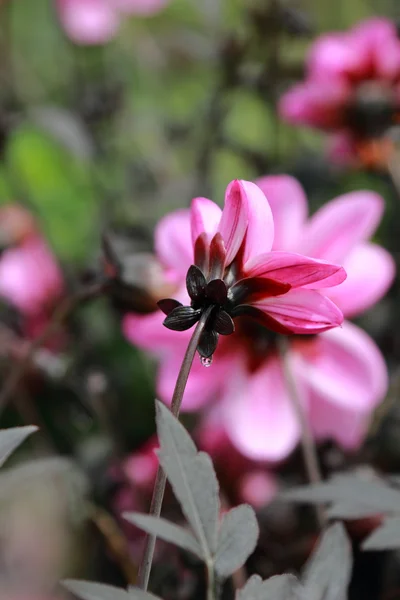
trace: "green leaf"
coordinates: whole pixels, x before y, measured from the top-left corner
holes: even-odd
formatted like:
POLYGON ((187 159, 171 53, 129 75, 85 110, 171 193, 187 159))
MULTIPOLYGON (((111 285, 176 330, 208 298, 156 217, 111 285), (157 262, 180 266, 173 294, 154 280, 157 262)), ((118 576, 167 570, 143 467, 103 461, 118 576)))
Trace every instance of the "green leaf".
POLYGON ((156 596, 135 587, 130 587, 128 591, 110 585, 80 580, 74 580, 70 579, 62 582, 65 587, 71 592, 83 600, 159 600, 156 596))
POLYGON ((302 582, 307 592, 305 597, 312 598, 320 598, 324 600, 342 600, 346 598, 348 585, 350 581, 353 563, 350 542, 343 525, 340 523, 335 523, 325 530, 320 539, 317 547, 308 561, 303 571, 302 582))
POLYGON ((0 430, 0 466, 2 466, 7 459, 14 450, 30 435, 39 429, 35 426, 26 426, 24 427, 19 427, 0 430))
POLYGON ((138 513, 123 513, 124 519, 142 529, 148 533, 191 552, 200 558, 204 558, 200 546, 194 537, 190 532, 179 526, 162 518, 155 517, 151 515, 146 515, 138 513))
POLYGON ((210 560, 216 549, 217 543, 219 508, 218 484, 212 462, 209 456, 203 452, 198 452, 190 436, 183 426, 167 407, 161 403, 157 401, 156 411, 157 430, 160 444, 159 459, 174 492, 202 550, 203 556, 206 562, 210 560))
POLYGON ((224 516, 221 523, 218 536, 218 543, 215 558, 215 568, 219 575, 226 577, 232 574, 243 565, 254 550, 256 545, 259 533, 259 528, 254 510, 248 505, 243 504, 228 511, 224 516))
POLYGON ((91 176, 90 168, 86 163, 82 163, 55 140, 28 124, 24 124, 13 133, 6 149, 6 159, 10 178, 17 193, 30 202, 37 212, 43 231, 59 258, 63 260, 80 262, 84 260, 96 238, 96 219, 97 213, 91 176))

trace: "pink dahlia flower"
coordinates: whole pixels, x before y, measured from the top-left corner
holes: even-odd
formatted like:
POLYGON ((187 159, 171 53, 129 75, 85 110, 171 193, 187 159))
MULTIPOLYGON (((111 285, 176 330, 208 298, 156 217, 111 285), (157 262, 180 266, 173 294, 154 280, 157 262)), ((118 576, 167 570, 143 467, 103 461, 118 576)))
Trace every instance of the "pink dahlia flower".
MULTIPOLYGON (((198 362, 191 371, 183 402, 183 410, 195 410, 213 398, 224 397, 235 376, 239 376, 253 354, 250 350, 253 343, 252 332, 256 325, 263 332, 286 333, 315 334, 341 324, 343 314, 327 296, 314 289, 334 286, 346 279, 343 268, 323 260, 306 257, 293 252, 271 251, 274 238, 274 225, 271 210, 265 195, 256 184, 243 181, 234 181, 227 187, 224 211, 211 201, 204 198, 195 198, 190 210, 180 210, 166 216, 158 224, 155 235, 156 251, 171 282, 175 282, 177 300, 164 301, 160 304, 168 315, 165 324, 179 333, 162 326, 161 314, 157 312, 147 315, 129 315, 124 319, 123 328, 126 335, 132 342, 159 355, 158 394, 165 401, 170 402, 178 371, 190 336, 189 329, 207 309, 213 308, 199 346, 199 352, 203 359, 212 356, 216 348, 219 334, 223 334, 212 369, 205 371, 198 362), (235 372, 236 361, 245 363, 235 372), (235 330, 234 319, 236 324, 236 334, 225 338, 235 330)), ((265 423, 266 436, 271 424, 265 423)), ((268 406, 268 392, 263 396, 268 406)), ((281 436, 276 430, 274 436, 281 436)))
POLYGON ((62 26, 70 39, 77 44, 88 45, 104 44, 111 40, 116 34, 119 28, 122 17, 128 14, 140 16, 150 16, 158 12, 167 4, 168 0, 57 0, 57 8, 62 26))
MULTIPOLYGON (((372 306, 387 290, 393 280, 394 266, 391 256, 382 248, 368 241, 380 221, 383 209, 383 200, 372 192, 354 192, 333 200, 308 219, 306 196, 297 181, 288 176, 264 177, 258 183, 267 195, 270 204, 257 191, 259 213, 252 226, 258 244, 272 246, 272 256, 279 258, 295 251, 331 261, 343 262, 348 274, 347 280, 337 287, 324 288, 325 298, 329 296, 337 302, 347 316, 353 316, 372 306), (271 206, 275 230, 273 242, 268 219, 262 218, 262 207, 271 206)), ((275 461, 284 459, 293 449, 299 440, 299 426, 289 399, 276 346, 276 335, 253 320, 238 320, 235 335, 220 341, 212 368, 206 370, 195 360, 183 401, 183 410, 195 410, 206 405, 211 400, 218 400, 221 422, 232 442, 240 452, 252 459, 275 461)), ((347 321, 342 327, 323 333, 314 327, 315 336, 294 336, 292 344, 292 365, 310 422, 317 439, 333 438, 345 448, 356 448, 363 440, 371 412, 384 397, 387 389, 387 370, 379 350, 366 333, 347 321)), ((158 395, 166 401, 170 401, 188 338, 160 326, 160 313, 144 316, 128 315, 123 324, 125 333, 131 341, 157 354, 160 358, 158 377, 158 395)), ((156 231, 156 248, 171 276, 182 283, 188 266, 192 260, 188 211, 180 211, 163 218, 156 231)), ((322 298, 321 293, 305 288, 295 289, 278 298, 278 304, 285 300, 291 318, 307 318, 303 302, 307 298, 322 298), (295 295, 294 302, 290 301, 290 292, 295 295)), ((220 218, 219 209, 207 201, 194 201, 208 207, 215 213, 213 223, 220 218)), ((280 275, 285 276, 285 263, 281 263, 280 275)), ((186 291, 181 287, 180 293, 183 297, 186 291)), ((259 274, 254 266, 251 273, 259 274)))
POLYGON ((339 161, 359 160, 368 166, 379 166, 386 161, 393 145, 384 136, 388 129, 397 123, 400 115, 400 43, 395 24, 385 18, 376 18, 360 23, 348 32, 322 34, 312 45, 307 61, 305 81, 293 87, 281 98, 279 109, 282 117, 291 123, 309 125, 332 133, 331 148, 332 156, 339 161))

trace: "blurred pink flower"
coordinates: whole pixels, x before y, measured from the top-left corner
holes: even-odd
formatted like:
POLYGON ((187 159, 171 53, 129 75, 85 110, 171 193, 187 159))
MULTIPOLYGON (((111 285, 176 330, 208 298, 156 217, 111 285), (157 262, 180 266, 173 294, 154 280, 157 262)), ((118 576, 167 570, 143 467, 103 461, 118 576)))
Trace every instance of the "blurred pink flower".
POLYGON ((250 504, 256 508, 260 508, 270 503, 278 493, 278 483, 273 473, 269 472, 262 462, 254 461, 241 454, 228 437, 223 424, 223 417, 218 405, 210 410, 197 429, 194 436, 199 449, 205 451, 211 456, 223 496, 233 505, 245 502, 250 504))
POLYGON ((387 139, 380 143, 388 129, 398 123, 400 112, 400 43, 395 24, 385 18, 374 18, 360 23, 348 32, 337 32, 321 35, 312 46, 307 60, 305 81, 294 86, 281 98, 279 109, 282 117, 292 123, 309 125, 332 133, 331 148, 333 159, 345 163, 359 159, 367 166, 381 166, 387 159, 392 145, 387 139))
MULTIPOLYGON (((299 439, 299 426, 289 401, 279 358, 275 348, 276 334, 250 320, 246 322, 238 320, 235 335, 220 341, 212 368, 206 370, 195 360, 184 396, 183 410, 197 410, 212 400, 219 400, 222 421, 232 442, 240 452, 252 459, 274 461, 282 460, 293 450, 299 439)), ((353 316, 372 306, 388 289, 394 277, 394 264, 390 255, 382 248, 368 241, 380 221, 384 203, 377 194, 365 191, 354 192, 333 200, 309 219, 306 196, 297 181, 288 176, 265 177, 258 182, 268 197, 274 220, 275 232, 272 250, 282 249, 288 252, 299 251, 318 258, 343 262, 349 278, 338 287, 324 289, 324 293, 338 303, 347 316, 353 316)), ((347 321, 342 327, 316 336, 294 336, 292 344, 292 361, 297 380, 312 427, 318 439, 333 438, 345 448, 356 448, 363 440, 371 412, 383 399, 387 390, 387 370, 379 350, 366 333, 347 321)), ((175 334, 160 326, 160 314, 156 312, 147 316, 128 315, 123 322, 124 333, 132 342, 157 354, 160 360, 157 385, 159 397, 166 401, 170 401, 188 338, 186 334, 175 334)), ((187 266, 191 263, 189 211, 179 211, 163 218, 156 231, 156 250, 172 276, 183 283, 187 266)), ((260 217, 257 223, 257 241, 263 245, 270 234, 265 222, 260 217)), ((217 208, 209 203, 209 208, 219 215, 217 208)))
POLYGON ((26 316, 38 315, 53 303, 61 294, 63 290, 63 278, 59 267, 52 253, 43 239, 38 236, 32 236, 19 246, 5 250, 0 259, 0 295, 12 303, 26 316))
POLYGON ((47 320, 49 311, 53 308, 55 302, 62 294, 64 290, 63 274, 53 254, 38 230, 30 213, 17 205, 8 205, 2 207, 0 211, 0 236, 4 243, 5 248, 0 256, 0 296, 16 307, 25 319, 26 333, 40 330, 47 320))
POLYGON ((140 16, 150 16, 158 12, 166 5, 169 0, 56 0, 59 17, 62 25, 69 38, 77 44, 86 45, 104 44, 111 40, 116 34, 119 28, 122 17, 128 14, 140 16))

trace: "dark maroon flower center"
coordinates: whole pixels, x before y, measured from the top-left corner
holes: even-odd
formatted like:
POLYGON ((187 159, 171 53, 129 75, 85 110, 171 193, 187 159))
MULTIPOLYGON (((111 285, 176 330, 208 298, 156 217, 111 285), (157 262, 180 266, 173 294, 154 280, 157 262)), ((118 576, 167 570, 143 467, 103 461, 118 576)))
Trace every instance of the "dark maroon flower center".
POLYGON ((240 277, 240 259, 226 267, 226 252, 222 236, 217 232, 208 246, 206 237, 203 233, 195 243, 195 258, 196 264, 189 268, 186 279, 186 286, 191 301, 189 306, 184 306, 176 300, 172 299, 161 300, 158 304, 159 308, 167 315, 163 323, 167 328, 177 331, 183 331, 189 329, 199 321, 203 314, 207 311, 207 319, 198 346, 198 351, 201 357, 206 359, 212 356, 216 349, 219 335, 230 335, 235 331, 234 318, 242 315, 251 317, 269 325, 269 318, 259 309, 250 304, 258 299, 285 294, 291 288, 289 284, 280 283, 267 278, 253 277, 240 277))
POLYGON ((360 137, 373 139, 382 137, 390 127, 396 124, 396 117, 400 108, 398 101, 396 99, 393 86, 386 85, 382 82, 372 80, 360 84, 346 110, 346 124, 350 128, 360 137))

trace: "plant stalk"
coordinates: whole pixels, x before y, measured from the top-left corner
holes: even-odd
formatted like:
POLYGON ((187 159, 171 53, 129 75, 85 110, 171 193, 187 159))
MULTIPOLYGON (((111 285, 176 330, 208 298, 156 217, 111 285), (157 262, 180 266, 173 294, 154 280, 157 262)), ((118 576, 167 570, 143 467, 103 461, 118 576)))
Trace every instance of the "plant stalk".
MULTIPOLYGON (((303 408, 297 385, 291 367, 289 347, 289 341, 285 336, 280 336, 278 346, 281 358, 284 376, 289 398, 299 423, 301 431, 301 445, 304 462, 309 482, 313 484, 322 482, 322 478, 318 460, 317 452, 312 432, 305 414, 303 408)), ((317 506, 316 511, 317 520, 322 530, 326 522, 325 514, 321 507, 317 506)))
MULTIPOLYGON (((185 389, 199 341, 210 314, 213 307, 211 305, 202 315, 197 324, 189 343, 179 372, 174 391, 171 404, 171 411, 174 416, 178 417, 185 389)), ((147 591, 154 554, 156 540, 156 536, 147 534, 145 540, 145 545, 138 576, 138 586, 147 591)), ((164 472, 159 465, 157 472, 149 514, 156 517, 160 517, 166 483, 166 477, 164 472)))
POLYGON ((215 588, 215 577, 214 566, 212 562, 209 564, 207 564, 207 600, 214 600, 216 599, 215 588))

